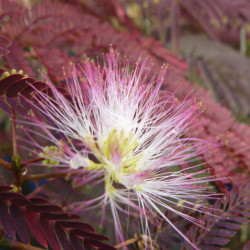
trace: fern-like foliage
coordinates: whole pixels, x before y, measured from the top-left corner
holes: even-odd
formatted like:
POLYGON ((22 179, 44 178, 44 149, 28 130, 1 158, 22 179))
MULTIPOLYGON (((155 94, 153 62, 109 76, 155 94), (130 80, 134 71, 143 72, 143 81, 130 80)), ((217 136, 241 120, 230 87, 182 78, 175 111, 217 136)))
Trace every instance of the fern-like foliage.
MULTIPOLYGON (((206 250, 211 249, 213 250, 220 249, 220 247, 227 245, 232 237, 236 234, 237 230, 241 230, 242 224, 246 224, 250 221, 248 219, 250 215, 250 198, 249 185, 242 185, 238 187, 235 187, 229 192, 225 195, 223 202, 218 200, 214 205, 215 209, 222 209, 222 211, 214 211, 214 216, 208 215, 203 216, 202 220, 205 222, 204 229, 198 227, 193 224, 187 234, 190 239, 198 246, 202 249, 206 250)), ((189 245, 185 244, 186 249, 190 249, 189 245)))
POLYGON ((22 47, 18 43, 14 42, 12 42, 8 48, 8 53, 5 53, 4 56, 5 59, 7 64, 7 68, 11 69, 22 70, 27 74, 30 76, 34 76, 34 73, 32 69, 29 65, 29 63, 27 59, 25 58, 24 53, 25 53, 22 47))
MULTIPOLYGON (((167 74, 164 86, 166 90, 174 92, 179 99, 184 99, 195 87, 183 78, 188 64, 176 57, 159 43, 153 39, 139 37, 135 38, 126 32, 121 32, 116 30, 108 23, 103 23, 96 17, 85 14, 83 15, 75 9, 74 16, 65 21, 66 16, 64 16, 65 10, 53 16, 49 10, 46 16, 47 8, 41 4, 32 9, 34 12, 34 24, 32 21, 25 23, 28 40, 24 41, 22 38, 16 37, 21 43, 23 47, 27 46, 31 46, 30 53, 37 57, 35 65, 46 69, 54 82, 61 83, 64 78, 62 67, 68 65, 68 61, 72 60, 77 62, 82 60, 84 54, 93 57, 108 50, 110 43, 120 52, 126 55, 135 55, 131 59, 132 65, 139 56, 148 57, 154 62, 153 69, 154 72, 160 72, 160 64, 167 63, 170 65, 167 74), (44 22, 39 25, 38 20, 40 16, 44 22)), ((250 170, 249 157, 246 153, 249 142, 249 138, 244 135, 249 133, 249 128, 243 128, 234 122, 230 112, 214 102, 211 96, 205 90, 196 88, 197 96, 202 96, 206 101, 206 110, 200 117, 201 126, 197 127, 193 130, 188 131, 187 137, 191 135, 202 139, 214 141, 214 137, 221 146, 216 153, 208 154, 204 155, 204 161, 209 163, 212 170, 215 175, 219 176, 223 175, 230 176, 237 182, 243 178, 247 179, 247 174, 250 170), (242 166, 239 174, 235 172, 236 166, 242 166)), ((10 111, 10 107, 17 109, 24 114, 23 106, 29 106, 18 99, 18 105, 16 101, 18 93, 26 94, 30 95, 33 87, 29 87, 23 92, 15 88, 15 83, 8 92, 14 91, 14 98, 7 96, 7 90, 9 85, 5 85, 5 80, 0 82, 4 89, 0 94, 2 100, 1 105, 4 110, 10 111)), ((12 31, 6 29, 4 34, 11 37, 12 31)), ((45 84, 34 80, 42 89, 45 84)), ((18 66, 18 70, 22 67, 18 66)))
MULTIPOLYGON (((176 226, 184 232, 186 232, 186 236, 202 250, 218 250, 227 245, 230 241, 242 227, 243 224, 247 224, 249 221, 250 212, 249 185, 245 184, 239 186, 235 186, 231 191, 226 194, 223 199, 217 200, 213 206, 213 210, 207 214, 201 215, 195 213, 195 206, 192 215, 204 222, 203 227, 198 226, 189 222, 185 221, 180 217, 170 212, 169 211, 166 215, 174 222, 176 226)), ((155 242, 161 247, 169 247, 170 249, 175 246, 179 246, 179 249, 193 250, 193 248, 179 237, 168 225, 163 223, 164 224, 159 224, 155 231, 155 242)), ((186 210, 181 212, 187 212, 186 210)))
MULTIPOLYGON (((10 43, 9 39, 5 36, 0 36, 0 55, 2 56, 6 55, 9 51, 8 52, 8 47, 10 44, 10 43)), ((2 28, 0 25, 0 33, 2 29, 2 28)))
MULTIPOLYGON (((52 94, 50 88, 46 82, 37 81, 33 78, 24 75, 22 71, 18 71, 14 70, 10 73, 4 69, 0 69, 0 78, 1 76, 0 85, 0 107, 8 113, 11 113, 11 110, 14 109, 22 115, 26 115, 29 111, 33 110, 32 105, 30 105, 28 100, 32 100, 33 98, 32 93, 36 90, 44 91, 48 94, 52 94)), ((62 92, 67 96, 66 90, 58 87, 58 89, 62 92)))
MULTIPOLYGON (((235 121, 230 111, 215 102, 213 97, 207 91, 192 84, 187 79, 188 64, 168 50, 155 39, 143 37, 127 14, 138 7, 137 1, 129 1, 126 10, 121 2, 104 0, 101 5, 98 0, 68 0, 39 1, 27 8, 17 1, 0 0, 0 48, 1 60, 0 79, 0 108, 11 115, 13 108, 24 120, 26 115, 33 115, 46 119, 33 108, 35 89, 45 92, 49 95, 51 90, 46 82, 42 80, 40 71, 47 73, 52 81, 67 99, 71 100, 64 88, 65 81, 63 66, 67 70, 69 61, 80 63, 88 57, 93 58, 108 51, 111 43, 114 49, 129 58, 132 65, 140 58, 149 58, 152 63, 152 74, 160 72, 162 63, 169 65, 163 88, 174 93, 178 99, 183 100, 189 95, 204 99, 206 109, 197 122, 185 135, 213 142, 221 146, 203 155, 201 160, 215 177, 227 176, 231 178, 215 184, 225 194, 232 187, 248 180, 250 171, 250 156, 249 152, 250 136, 250 128, 235 121)), ((66 181, 52 180, 36 189, 28 198, 12 192, 10 188, 5 186, 0 189, 0 224, 7 235, 15 239, 17 233, 19 238, 26 243, 30 242, 29 228, 41 245, 45 247, 70 249, 71 247, 77 249, 92 247, 110 249, 100 240, 106 238, 97 234, 88 224, 79 222, 75 215, 70 215, 61 210, 60 206, 56 206, 41 198, 34 198, 33 193, 39 193, 58 204, 69 204, 87 198, 81 188, 85 184, 81 174, 66 181)), ((249 17, 249 5, 247 0, 237 1, 218 0, 214 1, 184 0, 162 0, 158 1, 146 1, 145 5, 139 6, 144 17, 157 19, 157 26, 152 25, 149 33, 153 33, 163 40, 171 41, 174 46, 178 45, 183 22, 190 33, 205 31, 213 40, 226 40, 231 44, 238 41, 238 30, 244 27, 249 17), (171 17, 166 21, 166 11, 171 17)), ((225 245, 240 227, 240 223, 246 223, 244 216, 249 216, 247 208, 248 203, 245 199, 248 195, 245 188, 235 188, 226 195, 225 201, 216 203, 215 208, 221 208, 224 212, 213 214, 220 217, 206 216, 201 217, 209 231, 199 229, 168 211, 166 216, 173 221, 192 241, 203 249, 217 249, 225 245)), ((244 68, 244 76, 248 75, 247 70, 237 62, 239 71, 217 73, 218 65, 198 56, 190 62, 190 67, 211 80, 219 100, 223 100, 231 109, 237 104, 240 108, 246 106, 248 90, 246 80, 239 80, 238 77, 244 68), (244 98, 240 98, 237 92, 239 89, 244 98)), ((172 246, 177 242, 180 246, 183 242, 173 229, 164 225, 151 232, 155 238, 154 243, 164 249, 168 246, 172 246)), ((14 183, 9 171, 0 169, 0 183, 14 183)), ((91 211, 90 221, 97 221, 96 211, 91 211)), ((201 47, 203 52, 210 51, 203 41, 199 43, 206 47, 201 47)), ((29 172, 38 171, 38 168, 29 168, 29 172)), ((113 220, 105 228, 112 227, 113 220)), ((10 141, 6 135, 0 135, 10 141)), ((143 249, 143 244, 137 247, 143 249)), ((229 69, 234 68, 230 63, 229 69)), ((1 139, 1 146, 5 141, 1 139)), ((229 50, 228 55, 233 55, 229 50)))
POLYGON ((16 239, 17 235, 24 243, 29 244, 31 240, 30 230, 39 243, 46 248, 49 246, 54 249, 77 249, 75 250, 84 249, 90 249, 94 248, 111 250, 115 248, 108 244, 103 242, 104 241, 109 240, 109 238, 96 232, 94 228, 88 224, 80 221, 78 216, 73 214, 69 214, 64 211, 62 207, 51 203, 47 200, 39 197, 27 198, 21 194, 12 192, 12 187, 8 186, 0 186, 0 224, 4 232, 11 238, 16 239))
POLYGON ((250 75, 249 70, 250 60, 241 53, 225 44, 215 43, 204 36, 196 35, 190 35, 186 36, 183 36, 181 40, 181 50, 183 55, 189 63, 190 78, 201 83, 201 85, 208 89, 212 94, 214 99, 218 102, 230 109, 236 114, 240 114, 246 117, 250 112, 250 99, 249 101, 250 91, 249 87, 250 75))
MULTIPOLYGON (((84 54, 91 56, 97 56, 102 52, 106 52, 111 44, 117 50, 127 56, 134 55, 132 60, 136 61, 139 56, 152 58, 152 60, 159 69, 162 63, 169 63, 170 70, 177 70, 187 66, 184 62, 165 50, 163 54, 159 51, 157 56, 153 52, 161 47, 157 42, 151 39, 147 39, 139 35, 132 35, 128 32, 122 32, 115 29, 110 23, 104 22, 90 11, 83 14, 76 8, 76 4, 70 5, 59 3, 51 3, 47 2, 36 5, 29 9, 22 12, 6 12, 5 15, 10 18, 10 22, 4 23, 3 32, 11 41, 17 42, 28 50, 27 54, 33 57, 37 57, 37 61, 40 61, 40 69, 44 66, 52 75, 56 76, 59 81, 63 77, 61 68, 67 64, 67 60, 64 60, 64 65, 59 61, 55 70, 53 66, 56 56, 59 55, 62 60, 70 56, 71 60, 81 60, 84 54), (61 49, 54 50, 59 47, 61 49), (58 67, 61 70, 57 71, 58 67)), ((114 7, 115 0, 111 5, 118 10, 114 12, 122 13, 119 6, 114 7)), ((8 0, 1 0, 7 5, 8 0)), ((129 23, 127 16, 126 23, 129 23)), ((124 16, 126 15, 123 9, 124 16)))
MULTIPOLYGON (((172 0, 147 1, 143 4, 138 0, 130 1, 129 3, 123 0, 125 6, 126 5, 130 15, 137 21, 138 26, 145 30, 146 33, 151 34, 157 34, 164 44, 167 41, 171 41, 174 47, 176 46, 179 41, 182 28, 186 31, 188 28, 190 33, 200 32, 204 31, 213 41, 223 41, 232 44, 239 42, 239 37, 238 32, 241 27, 245 27, 249 21, 250 4, 248 0, 233 1, 225 0, 202 1, 196 0, 182 0, 178 1, 172 0), (149 20, 151 21, 151 25, 147 25, 149 20), (167 15, 170 18, 166 18, 167 15)), ((249 31, 246 29, 247 36, 249 37, 249 31)))

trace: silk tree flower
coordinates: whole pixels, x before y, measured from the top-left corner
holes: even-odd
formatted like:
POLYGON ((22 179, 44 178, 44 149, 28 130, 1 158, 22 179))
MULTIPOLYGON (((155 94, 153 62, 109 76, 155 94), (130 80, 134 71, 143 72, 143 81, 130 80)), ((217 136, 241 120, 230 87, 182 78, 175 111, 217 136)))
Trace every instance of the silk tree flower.
MULTIPOLYGON (((202 102, 194 102, 193 98, 180 101, 171 93, 161 90, 165 71, 165 67, 158 77, 154 76, 150 78, 150 64, 147 60, 140 62, 140 59, 132 69, 128 60, 119 64, 119 55, 112 51, 104 59, 103 65, 89 61, 85 62, 81 69, 72 68, 72 76, 67 81, 66 91, 70 94, 66 97, 50 83, 52 94, 36 90, 34 97, 36 101, 35 108, 53 123, 44 124, 40 119, 32 118, 32 124, 40 127, 43 132, 43 137, 52 143, 44 148, 32 139, 32 143, 39 155, 45 158, 44 165, 69 166, 74 169, 82 167, 86 173, 87 180, 91 182, 103 182, 104 186, 103 194, 90 201, 78 202, 90 207, 101 206, 104 217, 105 207, 109 205, 113 215, 117 241, 124 241, 120 216, 120 211, 129 215, 132 209, 138 212, 142 228, 142 234, 150 236, 149 221, 150 216, 156 216, 166 221, 188 242, 195 248, 197 248, 166 216, 164 211, 170 210, 195 224, 202 225, 202 221, 180 211, 176 208, 182 204, 183 207, 210 214, 210 210, 205 206, 195 207, 197 200, 215 199, 216 195, 207 190, 206 183, 215 180, 210 176, 199 176, 207 170, 198 170, 199 166, 194 165, 174 170, 173 166, 182 166, 187 163, 206 150, 208 144, 196 138, 188 138, 184 136, 187 130, 196 124, 197 117, 202 110, 202 102), (57 134, 64 135, 64 140, 59 140, 57 134)), ((26 130, 27 134, 31 131, 26 130)))

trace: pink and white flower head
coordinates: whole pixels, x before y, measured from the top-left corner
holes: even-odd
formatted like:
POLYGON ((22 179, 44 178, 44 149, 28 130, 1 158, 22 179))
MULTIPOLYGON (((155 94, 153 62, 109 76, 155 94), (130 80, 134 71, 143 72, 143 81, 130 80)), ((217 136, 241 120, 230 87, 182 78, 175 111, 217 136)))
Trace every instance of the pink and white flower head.
MULTIPOLYGON (((214 198, 213 194, 207 191, 203 184, 213 180, 210 176, 204 177, 197 176, 205 171, 188 171, 187 167, 177 171, 173 170, 173 166, 181 166, 202 152, 206 147, 206 143, 198 139, 184 137, 185 132, 192 126, 200 112, 201 103, 194 103, 193 99, 187 99, 181 102, 176 99, 174 94, 161 90, 165 69, 161 72, 159 77, 154 76, 150 81, 150 64, 146 61, 138 61, 135 67, 131 68, 127 59, 124 63, 119 63, 119 56, 114 51, 104 57, 103 65, 88 61, 78 70, 73 66, 72 78, 67 80, 67 97, 50 84, 53 95, 38 91, 34 97, 37 101, 36 108, 54 124, 43 124, 37 120, 33 121, 45 131, 46 137, 54 146, 48 146, 44 148, 36 144, 47 163, 69 166, 75 169, 83 166, 90 180, 95 181, 96 177, 104 183, 103 195, 85 203, 92 206, 102 205, 104 214, 105 207, 109 205, 113 215, 117 241, 124 241, 118 210, 128 213, 125 208, 129 206, 138 212, 142 227, 142 234, 150 236, 149 221, 150 216, 156 216, 166 221, 187 241, 196 248, 192 242, 166 217, 164 210, 170 210, 195 224, 202 224, 199 220, 181 212, 177 209, 177 205, 183 204, 187 208, 193 209, 196 200, 214 198), (68 139, 63 142, 54 135, 55 131, 62 134, 68 139)), ((203 205, 197 209, 204 213, 209 213, 203 205)), ((197 166, 188 168, 194 170, 197 166)))

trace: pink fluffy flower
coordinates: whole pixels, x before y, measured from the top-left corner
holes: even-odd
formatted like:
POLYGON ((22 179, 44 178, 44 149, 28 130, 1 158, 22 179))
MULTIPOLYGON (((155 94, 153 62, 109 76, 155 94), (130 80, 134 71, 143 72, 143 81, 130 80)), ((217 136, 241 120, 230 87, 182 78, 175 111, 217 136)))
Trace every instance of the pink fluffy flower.
MULTIPOLYGON (((206 200, 217 196, 209 192, 204 184, 215 180, 209 176, 197 177, 205 170, 196 170, 200 166, 192 166, 176 170, 172 167, 182 166, 204 151, 207 143, 195 138, 187 138, 183 135, 194 123, 201 110, 201 102, 195 103, 192 98, 179 102, 172 93, 161 90, 165 70, 162 71, 159 77, 154 76, 150 79, 150 64, 146 61, 138 62, 133 69, 129 64, 129 60, 119 64, 119 56, 113 52, 104 57, 103 66, 89 61, 85 62, 80 70, 73 68, 72 77, 68 79, 66 89, 69 95, 63 94, 51 84, 52 95, 45 92, 38 91, 34 96, 36 100, 35 108, 53 123, 44 124, 34 117, 32 123, 39 126, 43 131, 43 137, 52 143, 44 147, 33 141, 37 152, 45 159, 44 164, 48 165, 69 166, 75 169, 83 166, 88 181, 104 183, 103 194, 90 201, 85 201, 85 205, 93 206, 102 205, 104 215, 105 207, 109 205, 113 215, 117 241, 123 241, 123 231, 119 215, 121 211, 128 213, 127 206, 138 212, 142 229, 142 234, 150 236, 149 223, 148 218, 153 215, 165 220, 187 241, 195 248, 194 244, 169 220, 164 211, 170 210, 195 224, 203 224, 199 220, 178 210, 177 206, 193 209, 197 200, 206 200), (58 140, 58 133, 64 135, 64 140, 58 140)), ((196 210, 205 213, 209 213, 209 209, 201 205, 196 210)))

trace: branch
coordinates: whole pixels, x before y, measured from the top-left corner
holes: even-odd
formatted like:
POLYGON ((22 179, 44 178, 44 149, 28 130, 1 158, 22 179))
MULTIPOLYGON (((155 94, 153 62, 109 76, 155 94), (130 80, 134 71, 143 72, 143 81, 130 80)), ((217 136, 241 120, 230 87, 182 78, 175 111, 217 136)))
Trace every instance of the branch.
POLYGON ((124 247, 133 243, 139 240, 138 239, 137 235, 136 234, 135 237, 120 243, 121 244, 116 245, 115 248, 120 249, 118 248, 124 247))
POLYGON ((41 180, 50 178, 54 178, 70 176, 74 176, 79 174, 82 173, 82 170, 78 170, 74 171, 71 171, 55 173, 41 174, 25 176, 23 176, 23 181, 28 181, 41 180))
POLYGON ((13 108, 12 111, 12 133, 13 149, 13 154, 14 156, 17 155, 18 151, 17 147, 17 143, 16 128, 16 123, 15 112, 13 108))
POLYGON ((13 164, 12 164, 1 159, 0 160, 0 165, 9 170, 13 171, 14 169, 13 164))
POLYGON ((35 158, 31 160, 24 162, 21 163, 20 167, 22 168, 33 163, 40 162, 38 161, 42 161, 45 159, 41 157, 37 158, 35 158))

